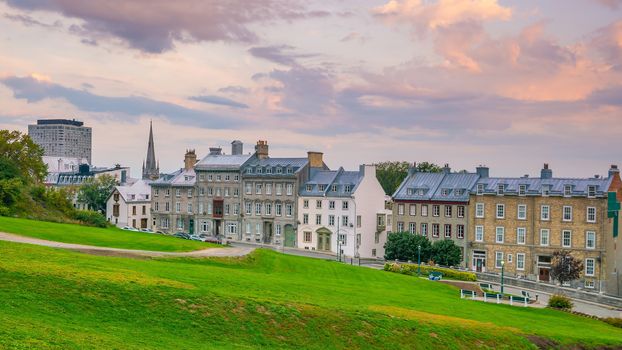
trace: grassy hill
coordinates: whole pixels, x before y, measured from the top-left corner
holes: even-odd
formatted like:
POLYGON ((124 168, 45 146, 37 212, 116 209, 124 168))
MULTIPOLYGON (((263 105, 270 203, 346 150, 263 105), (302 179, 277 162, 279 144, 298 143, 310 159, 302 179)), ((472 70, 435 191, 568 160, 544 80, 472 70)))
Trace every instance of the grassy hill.
POLYGON ((260 249, 246 258, 228 259, 197 259, 183 258, 142 260, 96 256, 48 248, 0 242, 0 348, 77 349, 170 349, 290 348, 327 349, 437 349, 441 348, 462 349, 484 348, 527 349, 535 347, 532 341, 568 347, 578 344, 590 346, 622 346, 622 330, 598 321, 551 310, 514 307, 461 300, 453 287, 412 277, 345 265, 335 262, 284 255, 260 249))
POLYGON ((207 243, 181 239, 163 235, 121 230, 115 227, 99 228, 75 225, 5 217, 0 217, 0 232, 12 233, 35 238, 66 243, 71 243, 107 247, 143 250, 171 252, 189 251, 223 246, 207 243))

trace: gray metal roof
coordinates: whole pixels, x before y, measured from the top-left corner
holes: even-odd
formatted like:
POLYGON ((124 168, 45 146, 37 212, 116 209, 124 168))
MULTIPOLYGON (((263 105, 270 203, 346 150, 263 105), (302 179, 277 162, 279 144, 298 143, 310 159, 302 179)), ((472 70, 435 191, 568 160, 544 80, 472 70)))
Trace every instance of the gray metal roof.
POLYGON ((195 165, 195 169, 200 170, 239 170, 253 155, 208 155, 205 157, 195 165))
POLYGON ((308 158, 268 158, 262 159, 254 158, 245 163, 243 169, 244 176, 267 176, 290 175, 297 173, 308 164, 308 158), (287 173, 287 168, 292 169, 292 173, 287 173), (261 168, 261 172, 257 171, 261 168))
POLYGON ((299 194, 302 196, 317 196, 340 197, 350 197, 357 189, 364 175, 359 171, 346 171, 341 167, 338 171, 324 170, 315 171, 309 180, 300 187, 299 194), (350 192, 345 192, 346 186, 350 186, 350 192), (324 190, 320 192, 320 185, 325 185, 324 190))
POLYGON ((152 182, 151 185, 156 187, 161 186, 194 186, 196 182, 196 174, 194 169, 186 170, 182 168, 170 174, 164 174, 158 179, 152 182))
MULTIPOLYGON (((504 194, 518 194, 520 185, 526 185, 526 195, 541 195, 544 185, 550 186, 550 196, 559 196, 564 195, 564 189, 566 185, 570 185, 572 190, 571 196, 587 196, 588 186, 596 186, 596 196, 606 196, 612 180, 612 178, 554 178, 546 179, 522 177, 524 178, 509 178, 489 177, 487 178, 480 178, 476 184, 484 184, 484 193, 489 194, 496 194, 500 184, 504 185, 504 194)), ((477 185, 472 188, 472 193, 476 193, 477 189, 477 185)))
POLYGON ((395 200, 424 200, 452 202, 465 202, 469 200, 469 193, 479 177, 476 173, 439 173, 417 172, 407 176, 393 196, 395 200))

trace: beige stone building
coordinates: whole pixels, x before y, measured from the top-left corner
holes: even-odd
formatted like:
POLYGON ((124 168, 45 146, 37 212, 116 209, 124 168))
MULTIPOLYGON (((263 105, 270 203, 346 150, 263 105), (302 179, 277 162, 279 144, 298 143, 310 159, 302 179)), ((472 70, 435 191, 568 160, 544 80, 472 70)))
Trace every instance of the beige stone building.
POLYGON ((607 255, 607 247, 613 234, 611 221, 608 217, 608 191, 617 191, 614 179, 620 177, 615 165, 609 172, 609 176, 579 179, 563 178, 553 178, 551 170, 546 163, 539 178, 496 178, 488 176, 488 171, 483 172, 471 192, 467 260, 470 270, 486 272, 500 272, 503 264, 504 273, 510 275, 549 283, 552 253, 561 250, 570 250, 573 256, 584 262, 584 270, 580 280, 572 282, 571 286, 604 291, 611 277, 606 273, 608 265, 615 265, 615 255, 607 255))

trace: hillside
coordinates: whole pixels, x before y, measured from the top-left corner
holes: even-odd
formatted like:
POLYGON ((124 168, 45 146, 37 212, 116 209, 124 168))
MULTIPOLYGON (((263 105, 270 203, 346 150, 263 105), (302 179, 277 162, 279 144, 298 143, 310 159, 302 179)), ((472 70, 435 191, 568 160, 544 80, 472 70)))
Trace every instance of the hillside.
POLYGON ((116 348, 129 349, 161 348, 189 349, 270 348, 349 349, 385 348, 390 349, 487 348, 526 349, 535 347, 529 339, 541 342, 553 341, 565 347, 575 344, 622 346, 622 330, 598 321, 554 311, 478 303, 459 299, 457 290, 447 285, 385 272, 259 250, 246 258, 234 259, 195 259, 185 258, 142 260, 96 256, 48 248, 0 242, 0 301, 0 348, 77 349, 89 348, 106 349, 116 348))

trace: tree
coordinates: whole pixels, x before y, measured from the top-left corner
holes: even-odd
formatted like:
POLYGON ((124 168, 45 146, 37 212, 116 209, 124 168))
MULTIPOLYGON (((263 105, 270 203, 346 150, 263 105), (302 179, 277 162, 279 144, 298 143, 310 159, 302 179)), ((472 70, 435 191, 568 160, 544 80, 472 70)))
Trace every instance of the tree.
POLYGON ((455 266, 460 264, 462 260, 462 253, 460 248, 451 240, 440 240, 434 242, 432 246, 432 260, 436 263, 440 265, 449 266, 455 266))
MULTIPOLYGON (((21 178, 24 183, 42 182, 47 173, 47 168, 42 159, 43 154, 43 149, 33 142, 29 136, 16 131, 0 130, 0 166, 5 169, 8 164, 12 164, 8 170, 8 174, 13 176, 16 168, 21 178)), ((2 176, 7 176, 7 172, 3 169, 2 176)))
POLYGON ((429 240, 424 236, 412 234, 408 232, 397 232, 390 234, 384 247, 385 249, 385 259, 390 260, 394 260, 396 259, 404 261, 410 260, 413 261, 417 261, 418 257, 418 246, 421 245, 421 261, 424 262, 429 260, 431 253, 431 245, 429 240))
POLYGON ((92 210, 102 212, 106 210, 106 201, 116 185, 118 184, 114 177, 104 174, 102 176, 89 180, 79 188, 78 195, 78 201, 87 204, 92 210))
POLYGON ((551 278, 557 280, 562 285, 565 283, 579 278, 581 273, 583 270, 583 263, 581 260, 577 259, 571 255, 570 251, 565 250, 561 250, 553 253, 551 264, 550 274, 551 278))
MULTIPOLYGON (((396 191, 399 186, 408 174, 410 163, 403 161, 384 161, 386 162, 376 163, 376 175, 386 194, 391 195, 396 191)), ((442 168, 434 163, 426 162, 416 163, 416 172, 441 172, 442 168)))

